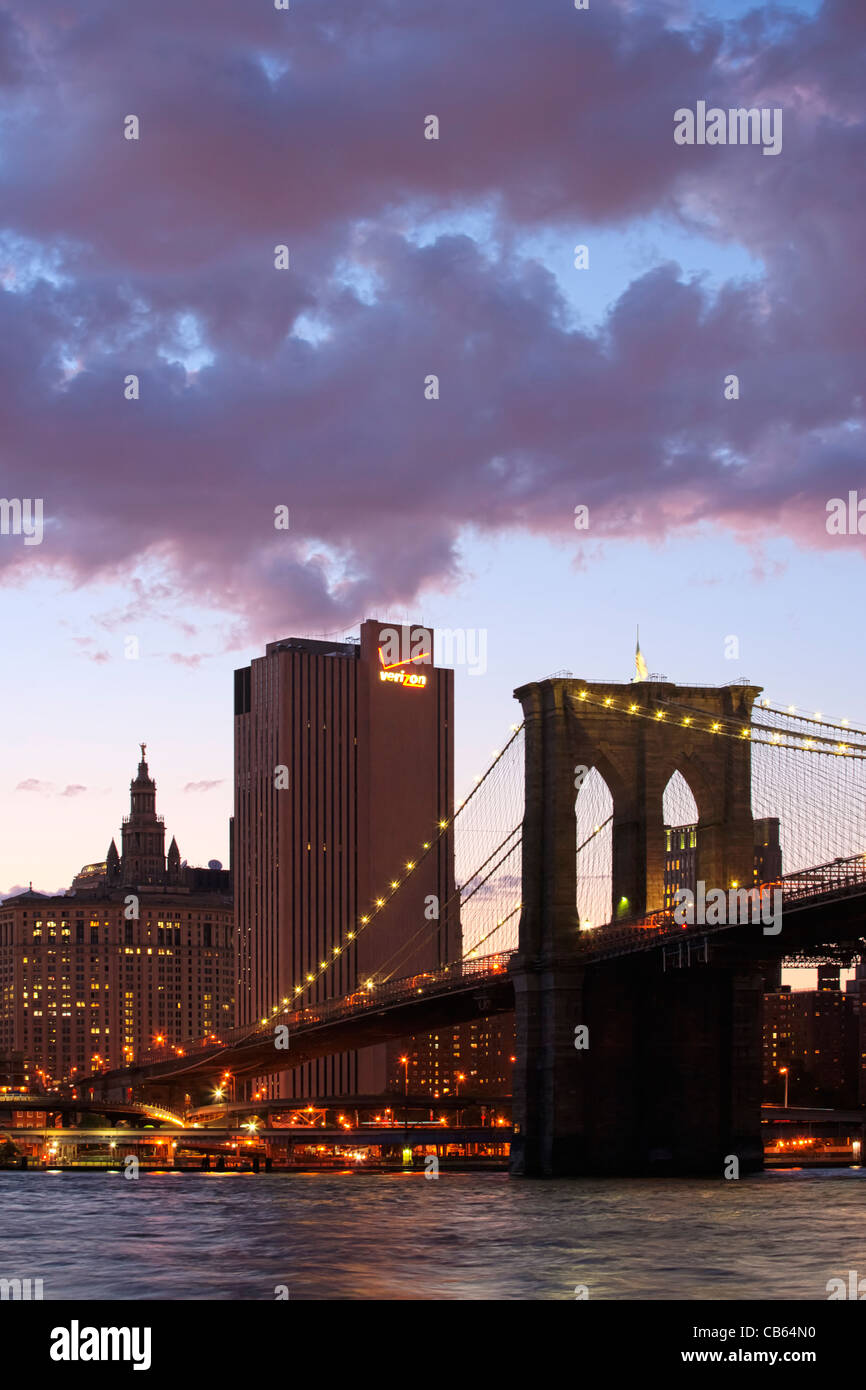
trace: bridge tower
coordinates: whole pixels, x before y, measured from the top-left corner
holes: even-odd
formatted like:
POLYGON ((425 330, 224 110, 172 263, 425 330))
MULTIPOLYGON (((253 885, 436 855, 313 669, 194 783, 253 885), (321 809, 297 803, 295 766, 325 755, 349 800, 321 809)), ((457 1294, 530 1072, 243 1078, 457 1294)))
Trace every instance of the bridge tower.
POLYGON ((684 775, 698 804, 697 877, 711 887, 752 886, 754 864, 750 740, 724 736, 734 718, 747 728, 759 686, 688 687, 660 681, 617 684, 553 678, 517 689, 525 721, 525 814, 523 828, 523 889, 518 951, 513 968, 516 1004, 513 1171, 527 1175, 565 1175, 589 1172, 681 1171, 721 1173, 724 1156, 737 1155, 741 1171, 761 1166, 760 1121, 761 969, 714 948, 712 964, 664 974, 660 950, 587 966, 577 955, 576 772, 596 767, 613 795, 612 901, 621 916, 638 916, 664 907, 664 789, 675 770, 684 775), (588 1048, 575 1048, 575 1029, 589 1027, 588 1048), (718 720, 720 736, 707 732, 718 720))

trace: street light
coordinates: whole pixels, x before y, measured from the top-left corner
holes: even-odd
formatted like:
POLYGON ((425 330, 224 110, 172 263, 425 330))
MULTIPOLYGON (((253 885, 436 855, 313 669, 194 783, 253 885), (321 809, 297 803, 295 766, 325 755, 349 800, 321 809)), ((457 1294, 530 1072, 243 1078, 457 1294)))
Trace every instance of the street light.
POLYGON ((789 1070, 786 1066, 779 1069, 780 1073, 784 1075, 785 1079, 784 1100, 784 1107, 787 1108, 788 1104, 788 1074, 789 1070))

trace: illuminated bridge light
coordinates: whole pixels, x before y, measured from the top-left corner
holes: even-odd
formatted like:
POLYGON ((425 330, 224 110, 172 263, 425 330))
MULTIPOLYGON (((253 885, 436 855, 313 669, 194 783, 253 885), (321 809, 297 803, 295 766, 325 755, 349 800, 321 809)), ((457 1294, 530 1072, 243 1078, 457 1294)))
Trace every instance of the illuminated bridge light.
POLYGON ((392 880, 390 885, 392 889, 396 889, 399 885, 399 881, 394 880, 393 882, 392 880))
POLYGON ((385 900, 379 897, 376 901, 376 905, 379 909, 384 906, 385 900))
POLYGON ((446 828, 448 824, 447 820, 440 820, 439 825, 440 828, 446 828))

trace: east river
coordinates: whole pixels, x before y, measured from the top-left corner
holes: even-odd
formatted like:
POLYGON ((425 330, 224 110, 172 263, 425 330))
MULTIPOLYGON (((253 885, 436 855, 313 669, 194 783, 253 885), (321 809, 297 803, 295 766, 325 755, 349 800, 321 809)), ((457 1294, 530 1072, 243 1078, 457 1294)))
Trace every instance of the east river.
POLYGON ((779 1299, 827 1300, 827 1282, 855 1270, 866 1276, 866 1169, 778 1170, 738 1181, 642 1180, 520 1181, 503 1175, 445 1174, 431 1181, 422 1174, 146 1175, 134 1181, 109 1173, 0 1173, 0 1278, 42 1278, 45 1299, 119 1299, 266 1300, 288 1295, 291 1300, 360 1299, 435 1300, 570 1300, 581 1285, 592 1300, 706 1300, 779 1299))

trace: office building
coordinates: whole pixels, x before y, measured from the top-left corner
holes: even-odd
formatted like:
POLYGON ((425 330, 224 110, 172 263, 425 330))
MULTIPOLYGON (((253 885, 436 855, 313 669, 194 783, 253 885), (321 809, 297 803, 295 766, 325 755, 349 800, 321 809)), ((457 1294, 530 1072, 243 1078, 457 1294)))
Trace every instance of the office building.
POLYGON ((195 1038, 216 1035, 233 1024, 234 944, 230 881, 220 866, 196 871, 181 863, 175 840, 164 854, 164 824, 156 812, 156 785, 150 777, 142 746, 142 758, 131 786, 131 806, 122 828, 123 855, 112 848, 93 874, 78 875, 70 893, 50 896, 29 890, 0 903, 0 1050, 24 1054, 32 1073, 44 1084, 122 1065, 156 1043, 178 1046, 195 1038), (223 891, 193 891, 197 880, 223 891))
MULTIPOLYGON (((238 940, 237 994, 239 1022, 257 1023, 288 1001, 306 1004, 439 967, 459 951, 458 915, 455 911, 451 835, 440 835, 441 822, 450 824, 453 806, 453 671, 436 668, 432 630, 368 620, 361 625, 360 640, 341 642, 291 637, 268 644, 264 655, 235 673, 235 803, 233 859, 238 940)), ((271 1096, 384 1094, 388 1081, 388 1049, 381 1045, 325 1059, 261 1080, 271 1096)))

